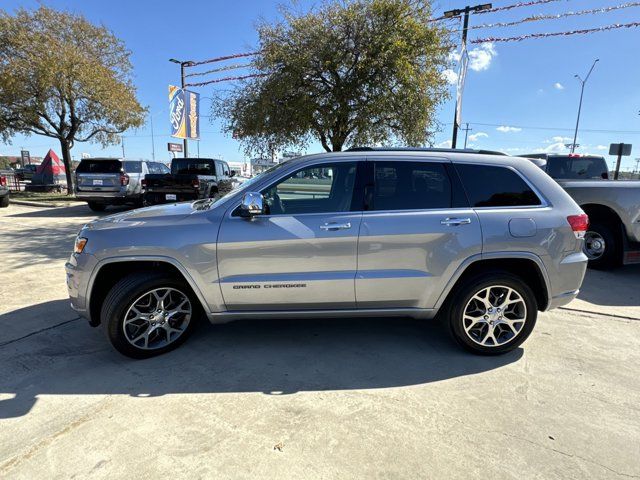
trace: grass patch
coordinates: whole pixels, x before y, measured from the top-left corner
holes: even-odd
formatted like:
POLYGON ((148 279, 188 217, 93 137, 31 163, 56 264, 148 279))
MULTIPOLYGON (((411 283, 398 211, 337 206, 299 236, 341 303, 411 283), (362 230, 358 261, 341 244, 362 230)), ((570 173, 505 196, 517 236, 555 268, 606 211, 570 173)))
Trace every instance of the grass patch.
POLYGON ((51 193, 37 192, 30 192, 22 191, 18 192, 12 191, 10 194, 10 198, 17 200, 51 202, 74 202, 78 201, 74 195, 68 195, 65 193, 49 192, 51 193))

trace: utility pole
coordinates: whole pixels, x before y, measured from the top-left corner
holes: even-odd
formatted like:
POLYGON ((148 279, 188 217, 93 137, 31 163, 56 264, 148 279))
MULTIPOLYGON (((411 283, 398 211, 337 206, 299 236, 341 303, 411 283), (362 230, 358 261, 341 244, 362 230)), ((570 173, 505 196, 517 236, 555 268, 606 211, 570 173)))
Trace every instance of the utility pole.
POLYGON ((153 118, 151 114, 149 115, 150 121, 151 130, 152 148, 152 160, 155 161, 155 146, 154 135, 153 118))
MULTIPOLYGON (((181 87, 184 92, 185 89, 185 67, 192 66, 193 62, 191 61, 180 61, 172 58, 168 60, 173 63, 179 64, 181 69, 181 87)), ((188 158, 188 143, 186 137, 183 141, 184 158, 188 158)))
MULTIPOLYGON (((444 17, 447 18, 457 17, 464 13, 464 18, 462 38, 462 50, 466 50, 467 35, 469 20, 469 16, 470 12, 477 12, 485 10, 490 10, 493 4, 489 3, 487 4, 481 4, 474 6, 467 6, 462 9, 456 9, 444 12, 444 17)), ((458 110, 462 106, 458 104, 462 99, 460 94, 460 99, 456 98, 453 127, 452 142, 452 148, 455 149, 457 144, 457 135, 459 126, 458 123, 458 110)), ((464 85, 459 85, 461 91, 464 85)))
POLYGON ((469 127, 469 123, 466 123, 466 128, 460 128, 460 129, 465 131, 465 136, 464 149, 468 148, 467 147, 468 133, 470 130, 474 130, 469 127))
POLYGON ((122 152, 123 160, 125 157, 125 149, 124 140, 124 136, 121 136, 121 142, 122 152))
POLYGON ((571 148, 571 153, 575 152, 579 124, 583 97, 584 89, 585 85, 591 74, 595 66, 599 59, 595 59, 587 75, 584 80, 578 75, 573 76, 581 82, 581 91, 576 123, 573 142, 571 148))
POLYGON ((636 166, 634 172, 635 173, 640 173, 639 167, 640 163, 640 158, 636 158, 636 166))

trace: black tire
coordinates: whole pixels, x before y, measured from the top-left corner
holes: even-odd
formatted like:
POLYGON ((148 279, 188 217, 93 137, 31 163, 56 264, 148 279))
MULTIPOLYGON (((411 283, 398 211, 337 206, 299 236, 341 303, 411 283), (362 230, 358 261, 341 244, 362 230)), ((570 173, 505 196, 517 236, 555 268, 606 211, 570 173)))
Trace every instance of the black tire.
POLYGON ((10 202, 9 195, 5 195, 4 197, 0 198, 0 208, 7 208, 9 205, 9 200, 10 202))
MULTIPOLYGON (((504 271, 489 271, 463 280, 456 288, 449 300, 445 312, 445 320, 449 328, 450 333, 455 341, 470 352, 481 355, 494 355, 503 354, 513 350, 522 344, 531 333, 536 323, 538 307, 534 292, 520 277, 504 271), (473 340, 465 331, 464 312, 473 296, 487 288, 499 286, 510 288, 517 292, 523 300, 526 307, 526 314, 523 314, 524 321, 517 333, 503 343, 489 346, 482 345, 473 340)), ((499 327, 501 331, 506 331, 506 327, 499 327)), ((509 331, 505 336, 512 335, 509 331)), ((487 323, 486 328, 490 328, 487 323)), ((497 327, 492 327, 496 331, 497 327)))
POLYGON ((105 211, 106 207, 106 205, 101 203, 93 202, 88 202, 88 205, 91 210, 97 212, 101 212, 105 211))
POLYGON ((592 223, 589 227, 585 237, 585 244, 584 251, 589 259, 588 267, 594 269, 606 270, 621 266, 621 242, 618 236, 614 233, 614 229, 609 225, 605 223, 592 223), (599 236, 604 242, 604 250, 600 256, 594 257, 593 252, 589 252, 587 242, 590 242, 594 234, 599 236))
POLYGON ((129 275, 117 282, 112 288, 104 300, 100 316, 102 327, 107 337, 115 349, 126 356, 137 359, 150 358, 170 351, 176 348, 186 340, 192 332, 201 315, 201 306, 188 285, 183 281, 167 274, 142 272, 129 275), (129 341, 125 335, 124 326, 125 316, 134 302, 146 293, 159 288, 169 288, 177 290, 187 296, 191 305, 191 317, 188 324, 184 330, 177 338, 167 345, 151 349, 140 348, 129 341))

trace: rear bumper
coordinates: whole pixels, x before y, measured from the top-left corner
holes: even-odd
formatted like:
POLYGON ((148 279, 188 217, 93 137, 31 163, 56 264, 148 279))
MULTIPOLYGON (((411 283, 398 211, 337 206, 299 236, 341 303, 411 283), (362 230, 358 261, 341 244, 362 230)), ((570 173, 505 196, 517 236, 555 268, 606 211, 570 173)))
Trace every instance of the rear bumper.
POLYGON ((75 196, 78 200, 95 202, 107 204, 120 204, 129 202, 133 202, 141 198, 141 194, 129 194, 126 192, 89 192, 77 191, 75 196))
POLYGON ((546 311, 555 308, 568 304, 577 297, 580 288, 583 282, 586 271, 588 260, 586 256, 583 252, 574 252, 564 257, 557 265, 557 270, 551 275, 552 294, 550 297, 546 311))
POLYGON ((179 202, 189 201, 193 201, 199 199, 200 197, 199 193, 194 191, 195 192, 145 192, 144 197, 145 203, 150 204, 157 204, 179 202), (167 200, 166 195, 175 195, 177 199, 173 200, 167 200))

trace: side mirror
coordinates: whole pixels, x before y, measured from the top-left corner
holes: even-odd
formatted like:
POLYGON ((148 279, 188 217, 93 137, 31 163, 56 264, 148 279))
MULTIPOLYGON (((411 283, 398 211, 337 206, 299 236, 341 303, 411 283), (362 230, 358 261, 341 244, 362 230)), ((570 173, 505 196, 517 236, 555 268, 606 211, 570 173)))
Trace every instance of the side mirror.
POLYGON ((257 192, 248 192, 243 195, 242 200, 240 206, 240 213, 242 217, 250 217, 264 213, 263 198, 262 194, 257 192))
POLYGON ((238 173, 234 170, 230 170, 229 172, 229 176, 230 178, 235 176, 238 173))

